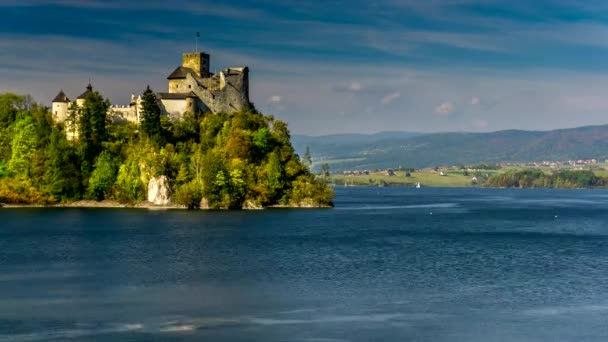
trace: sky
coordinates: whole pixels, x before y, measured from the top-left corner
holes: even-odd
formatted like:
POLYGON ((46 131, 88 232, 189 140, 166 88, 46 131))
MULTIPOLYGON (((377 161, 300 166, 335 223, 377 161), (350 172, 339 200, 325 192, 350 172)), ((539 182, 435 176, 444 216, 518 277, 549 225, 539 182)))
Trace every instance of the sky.
POLYGON ((148 84, 157 92, 167 91, 166 76, 180 64, 182 52, 194 51, 196 31, 200 33, 199 47, 211 55, 211 70, 247 65, 250 69, 250 95, 257 109, 288 122, 292 133, 313 135, 391 131, 435 132, 442 131, 492 131, 506 129, 544 130, 608 123, 608 2, 593 0, 504 0, 350 0, 346 1, 246 0, 221 1, 201 0, 149 0, 145 1, 89 0, 0 0, 0 92, 30 93, 38 102, 48 105, 61 88, 73 99, 83 92, 88 81, 114 104, 127 104, 132 93, 139 94, 148 84))

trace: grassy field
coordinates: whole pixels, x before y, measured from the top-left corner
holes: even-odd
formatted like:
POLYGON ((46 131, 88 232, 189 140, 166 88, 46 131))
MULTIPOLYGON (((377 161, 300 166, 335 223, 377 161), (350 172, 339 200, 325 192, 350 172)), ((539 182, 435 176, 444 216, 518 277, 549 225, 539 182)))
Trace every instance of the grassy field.
POLYGON ((355 176, 333 175, 330 178, 330 182, 336 185, 373 186, 414 186, 419 183, 423 186, 448 187, 465 187, 472 186, 473 172, 466 176, 460 171, 447 171, 446 176, 441 176, 440 172, 430 171, 412 172, 410 177, 405 177, 405 172, 397 171, 394 176, 389 176, 382 172, 378 173, 371 173, 368 175, 355 176))
MULTIPOLYGON (((470 171, 465 176, 465 171, 461 170, 443 170, 445 176, 439 175, 442 170, 436 171, 430 169, 411 172, 411 177, 405 177, 406 172, 400 171, 396 171, 394 176, 390 176, 383 172, 375 172, 368 175, 346 176, 337 174, 330 177, 329 182, 335 185, 362 186, 414 186, 419 182, 421 186, 442 187, 466 187, 475 186, 484 182, 490 176, 501 173, 526 169, 526 167, 506 167, 498 170, 470 171), (476 185, 471 179, 475 176, 478 180, 476 185)), ((608 178, 608 170, 593 170, 597 176, 608 178)), ((537 168, 548 174, 552 173, 554 170, 547 168, 537 168)))

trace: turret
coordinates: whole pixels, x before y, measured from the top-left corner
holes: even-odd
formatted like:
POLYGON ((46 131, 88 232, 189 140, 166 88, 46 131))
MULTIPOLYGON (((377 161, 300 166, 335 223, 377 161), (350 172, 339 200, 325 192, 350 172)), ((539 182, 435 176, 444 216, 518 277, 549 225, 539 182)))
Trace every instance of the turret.
POLYGON ((192 69, 196 75, 202 78, 209 77, 210 73, 210 58, 209 54, 202 52, 196 52, 192 53, 183 53, 182 58, 182 67, 192 69))
POLYGON ((78 96, 76 100, 76 104, 80 107, 81 107, 84 105, 86 97, 87 97, 89 93, 93 92, 93 88, 91 84, 89 83, 86 88, 86 91, 79 96, 78 96))
POLYGON ((63 122, 67 118, 68 108, 70 101, 63 91, 62 89, 57 96, 52 100, 52 114, 54 122, 63 122))

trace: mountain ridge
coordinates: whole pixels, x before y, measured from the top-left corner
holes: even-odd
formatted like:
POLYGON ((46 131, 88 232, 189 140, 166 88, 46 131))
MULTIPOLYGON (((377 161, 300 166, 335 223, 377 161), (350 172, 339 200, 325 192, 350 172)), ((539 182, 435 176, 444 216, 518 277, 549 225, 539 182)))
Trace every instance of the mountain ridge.
POLYGON ((401 166, 421 168, 448 165, 509 162, 524 162, 550 160, 589 159, 604 159, 608 157, 608 124, 540 131, 513 129, 490 132, 447 132, 427 133, 405 132, 382 132, 371 134, 350 134, 319 136, 293 135, 293 141, 297 152, 302 156, 308 145, 316 166, 327 161, 334 171, 350 169, 371 169, 397 167, 401 166))

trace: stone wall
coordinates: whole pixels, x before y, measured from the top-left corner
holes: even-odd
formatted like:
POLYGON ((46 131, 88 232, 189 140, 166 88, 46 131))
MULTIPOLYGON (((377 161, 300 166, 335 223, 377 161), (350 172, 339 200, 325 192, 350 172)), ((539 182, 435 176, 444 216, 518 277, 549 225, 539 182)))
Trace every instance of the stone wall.
POLYGON ((135 123, 139 123, 139 118, 137 108, 136 106, 112 106, 109 110, 109 115, 112 123, 125 123, 130 122, 135 123))
POLYGON ((248 67, 236 69, 226 69, 215 74, 210 78, 198 80, 190 74, 187 75, 184 86, 196 94, 209 109, 210 111, 215 113, 224 112, 228 113, 247 110, 250 108, 249 96, 248 67))
POLYGON ((191 107, 192 99, 161 99, 161 110, 164 114, 168 116, 173 120, 181 118, 182 114, 187 111, 193 112, 193 107, 191 107), (187 101, 190 100, 190 103, 187 101))
POLYGON ((171 93, 185 93, 191 91, 191 84, 185 79, 170 79, 168 83, 168 92, 171 93))

